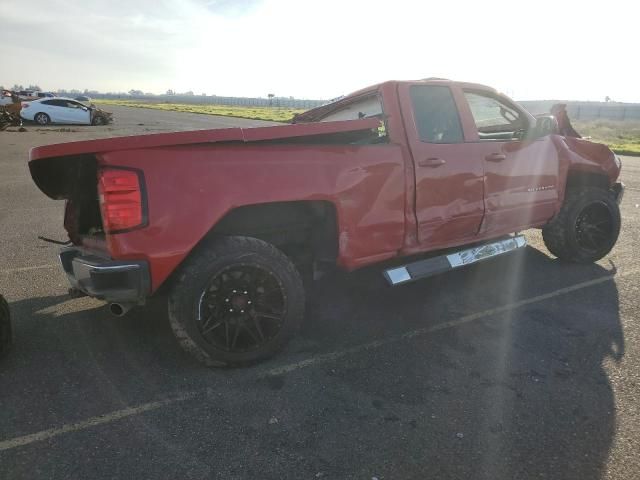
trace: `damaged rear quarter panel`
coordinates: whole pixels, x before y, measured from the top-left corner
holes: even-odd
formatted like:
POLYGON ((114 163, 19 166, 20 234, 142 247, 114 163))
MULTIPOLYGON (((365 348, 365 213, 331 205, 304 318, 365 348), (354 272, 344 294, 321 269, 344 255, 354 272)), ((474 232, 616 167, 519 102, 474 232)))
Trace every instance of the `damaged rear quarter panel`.
POLYGON ((336 208, 339 234, 339 265, 350 270, 392 256, 402 247, 405 229, 405 173, 401 148, 396 145, 264 145, 229 144, 225 145, 195 145, 112 152, 98 156, 102 165, 135 167, 144 171, 149 209, 149 227, 124 234, 108 235, 107 240, 112 256, 117 259, 148 259, 151 265, 153 291, 159 287, 212 227, 231 209, 246 205, 288 201, 321 200, 332 202, 336 208))

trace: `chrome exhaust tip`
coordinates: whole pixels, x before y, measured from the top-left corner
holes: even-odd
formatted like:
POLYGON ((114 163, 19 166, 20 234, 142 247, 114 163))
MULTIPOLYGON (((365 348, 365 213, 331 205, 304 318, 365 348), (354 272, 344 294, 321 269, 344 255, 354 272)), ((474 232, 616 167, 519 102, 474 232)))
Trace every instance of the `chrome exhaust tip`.
POLYGON ((109 304, 109 310, 111 314, 117 317, 123 317, 133 306, 134 305, 130 304, 110 303, 112 304, 109 304))

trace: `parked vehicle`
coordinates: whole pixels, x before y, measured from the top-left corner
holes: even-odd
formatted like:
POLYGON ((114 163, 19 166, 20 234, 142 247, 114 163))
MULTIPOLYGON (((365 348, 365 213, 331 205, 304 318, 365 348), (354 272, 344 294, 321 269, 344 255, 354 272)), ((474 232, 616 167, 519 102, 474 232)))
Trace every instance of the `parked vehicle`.
POLYGON ((52 98, 56 97, 56 95, 50 92, 36 92, 35 95, 38 98, 52 98))
POLYGON ((32 100, 38 98, 36 94, 37 92, 32 91, 28 90, 23 90, 17 92, 21 100, 32 100))
POLYGON ((51 123, 70 124, 99 125, 106 125, 112 121, 112 114, 104 111, 92 105, 88 106, 71 99, 59 97, 55 98, 45 98, 23 103, 21 113, 22 119, 33 121, 41 125, 46 125, 51 123))
POLYGON ((87 96, 82 95, 80 96, 75 97, 76 102, 77 101, 84 102, 90 102, 91 100, 91 98, 87 96))
POLYGON ((12 330, 10 312, 8 304, 2 295, 0 295, 0 358, 4 357, 8 353, 12 340, 12 330))
POLYGON ((294 125, 157 134, 36 147, 30 153, 30 171, 37 186, 52 199, 66 199, 65 227, 73 246, 61 250, 60 261, 74 289, 111 303, 111 311, 118 316, 162 291, 168 291, 170 323, 182 347, 210 366, 242 364, 266 358, 283 347, 301 324, 305 305, 304 280, 336 267, 348 270, 385 262, 384 275, 394 286, 522 248, 525 237, 511 233, 539 227, 551 253, 568 262, 591 263, 605 256, 616 243, 621 223, 619 208, 624 186, 617 182, 622 163, 605 145, 557 135, 552 117, 536 119, 508 98, 483 85, 439 80, 385 82, 297 116, 294 125))
POLYGON ((10 105, 20 100, 16 92, 15 92, 8 90, 2 90, 0 93, 0 106, 10 105))

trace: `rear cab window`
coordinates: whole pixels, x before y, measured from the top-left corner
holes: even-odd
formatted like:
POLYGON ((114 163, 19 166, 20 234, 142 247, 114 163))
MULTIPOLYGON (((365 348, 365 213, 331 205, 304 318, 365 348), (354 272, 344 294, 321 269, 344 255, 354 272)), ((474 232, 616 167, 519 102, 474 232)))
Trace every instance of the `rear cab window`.
POLYGON ((486 92, 464 89, 464 95, 472 114, 480 141, 501 141, 519 139, 523 139, 528 127, 528 119, 516 107, 501 99, 486 92))
POLYGON ((369 118, 381 116, 383 113, 383 109, 380 97, 376 94, 356 102, 345 105, 344 107, 332 112, 320 120, 321 122, 325 122, 349 120, 356 120, 365 118, 369 118))

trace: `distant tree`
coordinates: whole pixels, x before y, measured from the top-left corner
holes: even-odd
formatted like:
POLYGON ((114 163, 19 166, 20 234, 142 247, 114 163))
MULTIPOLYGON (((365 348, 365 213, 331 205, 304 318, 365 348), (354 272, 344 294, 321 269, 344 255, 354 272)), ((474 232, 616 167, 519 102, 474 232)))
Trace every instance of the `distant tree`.
POLYGON ((193 96, 194 94, 194 92, 192 91, 188 91, 184 93, 186 94, 184 95, 193 96))
POLYGON ((17 91, 25 90, 24 89, 24 87, 20 84, 14 84, 12 90, 17 91))
POLYGON ((204 92, 200 95, 202 96, 206 96, 206 93, 204 92))
POLYGON ((607 103, 611 101, 611 98, 608 96, 605 97, 605 102, 607 102, 607 103))
POLYGON ((144 95, 144 92, 140 90, 134 89, 130 89, 128 93, 133 96, 140 95, 144 95))
POLYGON ((29 85, 26 90, 33 91, 37 92, 42 91, 41 87, 40 87, 37 85, 29 85))
POLYGON ((166 91, 166 95, 175 95, 175 94, 174 90, 170 89, 166 91))
POLYGON ((275 94, 271 93, 268 94, 269 102, 269 106, 272 106, 273 99, 275 96, 275 94))

